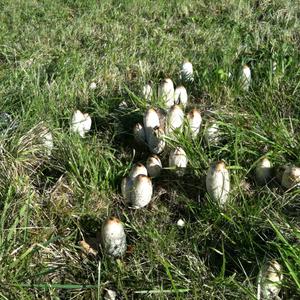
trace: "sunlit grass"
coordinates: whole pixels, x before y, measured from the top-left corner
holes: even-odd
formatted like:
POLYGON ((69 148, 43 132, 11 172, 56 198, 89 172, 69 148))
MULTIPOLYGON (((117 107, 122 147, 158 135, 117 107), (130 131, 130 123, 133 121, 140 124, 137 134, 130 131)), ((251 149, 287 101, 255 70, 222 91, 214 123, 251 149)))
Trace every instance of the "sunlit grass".
MULTIPOLYGON (((107 1, 30 1, 1 1, 0 6, 0 111, 11 114, 12 122, 7 125, 1 123, 0 146, 0 269, 0 296, 4 299, 102 299, 106 288, 116 290, 122 299, 255 299, 257 294, 257 277, 262 265, 269 259, 275 259, 283 266, 284 280, 280 296, 284 299, 297 299, 299 295, 299 190, 285 192, 275 174, 278 167, 290 163, 300 166, 299 19, 299 5, 293 1, 172 1, 168 2, 138 1, 115 2, 107 1), (185 58, 193 63, 194 82, 184 83, 190 98, 185 114, 193 108, 200 109, 203 120, 199 135, 193 140, 187 130, 167 138, 166 151, 160 156, 164 168, 160 177, 153 179, 154 191, 153 203, 142 210, 129 210, 120 192, 121 181, 135 162, 147 163, 148 151, 133 146, 132 127, 142 121, 147 105, 142 97, 142 88, 150 79, 156 89, 160 79, 171 77, 177 87, 181 84, 180 69, 185 58), (104 220, 113 214, 124 222, 129 248, 125 258, 113 259, 104 255, 99 247, 99 231, 104 220), (210 164, 223 159, 231 174, 230 204, 223 210, 207 196, 205 177, 210 164), (188 164, 184 176, 179 177, 168 168, 168 150, 181 146, 187 154, 188 164), (258 186, 254 179, 256 163, 266 154, 274 166, 274 179, 266 186, 258 186), (92 130, 83 138, 70 131, 71 116, 78 109, 92 117, 92 130), (221 138, 219 144, 208 146, 203 137, 211 117, 219 125, 221 138), (244 63, 251 68, 252 80, 248 93, 242 90, 240 76, 244 63), (54 145, 51 154, 46 151, 40 138, 46 128, 52 132, 54 145), (98 256, 86 255, 79 243, 85 239, 99 252, 98 256), (184 220, 185 227, 176 226, 178 219, 184 220), (92 82, 96 83, 96 89, 89 88, 92 82)), ((152 97, 151 106, 162 106, 162 100, 152 97)))

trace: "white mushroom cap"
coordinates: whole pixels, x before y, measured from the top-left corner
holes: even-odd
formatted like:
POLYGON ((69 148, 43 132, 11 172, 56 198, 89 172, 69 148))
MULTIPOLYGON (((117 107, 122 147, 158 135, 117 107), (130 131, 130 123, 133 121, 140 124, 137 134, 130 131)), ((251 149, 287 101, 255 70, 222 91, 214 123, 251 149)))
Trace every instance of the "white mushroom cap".
POLYGON ((134 164, 129 174, 129 176, 132 180, 139 175, 143 175, 147 176, 148 175, 146 167, 144 165, 140 163, 135 163, 137 164, 134 164))
POLYGON ((300 187, 300 168, 292 165, 287 165, 289 166, 286 166, 282 176, 282 186, 288 189, 290 189, 294 187, 300 187))
POLYGON ((256 167, 256 178, 258 182, 258 183, 263 184, 267 183, 270 179, 271 177, 272 168, 272 164, 270 160, 266 157, 265 157, 259 161, 256 167))
POLYGON ((114 217, 112 217, 105 221, 105 222, 102 227, 101 232, 101 242, 105 252, 109 255, 111 255, 115 257, 119 257, 124 255, 126 251, 127 247, 126 240, 126 236, 123 225, 119 219, 114 217))
POLYGON ((187 165, 187 157, 185 152, 181 147, 177 147, 170 152, 169 161, 169 166, 172 167, 172 166, 181 167, 185 168, 187 165))
POLYGON ((97 88, 97 84, 95 82, 91 82, 90 86, 88 87, 92 90, 95 90, 97 88))
POLYGON ((180 219, 177 221, 177 226, 180 227, 184 227, 185 225, 185 224, 184 220, 180 219))
POLYGON ((187 166, 188 161, 187 156, 184 150, 180 147, 177 147, 171 151, 169 157, 169 167, 174 167, 177 169, 176 172, 179 176, 183 175, 187 166))
POLYGON ((174 93, 174 103, 178 105, 182 105, 185 108, 187 104, 188 100, 188 96, 187 91, 184 86, 177 86, 174 93))
POLYGON ((148 205, 151 200, 153 191, 152 182, 150 178, 145 175, 138 175, 133 181, 133 187, 131 193, 131 199, 132 207, 136 209, 141 208, 147 205, 148 205))
POLYGON ((181 129, 184 121, 184 113, 180 106, 178 105, 173 105, 169 112, 167 116, 167 127, 166 131, 167 133, 171 133, 175 130, 177 129, 181 129))
POLYGON ((246 65, 243 66, 243 67, 241 79, 242 87, 245 91, 248 91, 250 86, 251 80, 251 72, 250 68, 246 65))
POLYGON ((167 108, 170 108, 173 104, 174 106, 174 85, 171 79, 169 78, 165 78, 161 83, 158 89, 158 97, 162 99, 163 99, 164 102, 167 108))
POLYGON ((160 125, 160 121, 159 116, 155 109, 153 108, 148 108, 146 112, 143 120, 145 133, 146 137, 146 141, 149 143, 150 136, 152 133, 153 129, 159 127, 160 125))
POLYGON ((181 78, 186 81, 192 81, 194 80, 193 73, 193 66, 189 61, 185 61, 182 65, 181 72, 181 78))
POLYGON ((160 158, 156 155, 150 155, 147 160, 146 165, 148 172, 149 176, 154 178, 159 176, 162 169, 162 164, 160 158))
POLYGON ((153 128, 149 135, 148 140, 148 147, 151 152, 155 154, 159 154, 163 151, 165 147, 164 132, 160 127, 153 128))
POLYGON ((228 199, 230 188, 230 182, 229 173, 224 162, 223 161, 219 161, 219 162, 212 164, 209 169, 207 173, 206 180, 206 185, 207 191, 213 200, 218 202, 221 206, 225 205, 228 199))
POLYGON ((200 111, 196 109, 192 109, 187 115, 188 124, 192 134, 192 137, 196 137, 198 134, 199 133, 202 121, 202 119, 200 111))

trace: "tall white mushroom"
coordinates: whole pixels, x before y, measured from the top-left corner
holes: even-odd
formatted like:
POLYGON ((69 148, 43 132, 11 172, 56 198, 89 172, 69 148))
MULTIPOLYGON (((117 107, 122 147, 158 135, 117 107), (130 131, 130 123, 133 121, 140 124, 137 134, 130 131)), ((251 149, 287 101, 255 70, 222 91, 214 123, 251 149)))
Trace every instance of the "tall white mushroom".
POLYGON ((167 113, 166 111, 160 108, 156 108, 156 111, 158 115, 159 119, 159 123, 160 123, 159 127, 163 130, 165 129, 165 126, 167 113))
POLYGON ((193 70, 193 65, 187 60, 182 64, 181 71, 181 76, 182 80, 187 81, 193 82, 194 81, 193 70))
POLYGON ((162 164, 160 158, 156 155, 152 155, 148 157, 146 164, 147 169, 149 176, 154 178, 159 176, 162 169, 162 164))
POLYGON ((124 255, 127 249, 126 236, 123 225, 119 219, 114 217, 112 217, 107 220, 104 223, 101 230, 101 243, 104 250, 106 254, 116 257, 120 257, 124 255))
POLYGON ((150 178, 145 175, 138 175, 133 181, 133 185, 131 193, 131 203, 133 208, 138 209, 143 207, 147 205, 151 200, 153 191, 152 182, 150 178))
POLYGON ((188 98, 187 92, 184 86, 177 86, 174 93, 174 103, 178 105, 182 105, 184 109, 187 106, 188 98))
POLYGON ((144 116, 144 128, 146 136, 146 140, 148 145, 149 150, 153 153, 158 154, 163 151, 163 150, 165 146, 165 142, 163 138, 164 134, 164 130, 160 127, 161 120, 160 116, 155 109, 151 108, 149 108, 146 112, 144 116))
POLYGON ((148 147, 151 152, 155 154, 159 154, 164 150, 165 146, 164 134, 164 130, 159 127, 157 127, 153 129, 149 135, 148 140, 148 147))
POLYGON ((175 130, 177 129, 181 129, 184 121, 184 113, 180 106, 178 105, 173 105, 168 114, 167 115, 166 128, 166 132, 170 134, 171 133, 175 130))
POLYGON ((91 128, 92 121, 88 113, 83 114, 80 110, 76 110, 73 115, 71 122, 71 130, 76 133, 77 133, 82 137, 86 136, 85 135, 91 128))
POLYGON ((230 180, 229 173, 224 162, 223 161, 219 161, 219 162, 212 164, 209 169, 207 173, 206 180, 206 188, 208 193, 213 200, 219 202, 220 206, 224 206, 226 203, 228 199, 230 188, 230 180))
POLYGON ((244 65, 242 71, 241 80, 242 88, 244 91, 248 91, 251 83, 251 72, 250 68, 246 65, 244 65))
POLYGON ((171 151, 169 155, 169 167, 175 167, 177 175, 182 176, 184 173, 187 166, 188 161, 186 153, 181 147, 177 147, 171 151))
POLYGON ((162 80, 159 86, 158 91, 158 97, 162 99, 164 102, 166 107, 169 108, 173 105, 174 105, 174 85, 171 79, 169 78, 165 78, 167 79, 162 80))
POLYGON ((160 121, 159 116, 157 112, 154 108, 149 108, 145 113, 143 120, 144 125, 144 129, 146 138, 146 141, 149 143, 150 136, 152 135, 154 127, 155 128, 160 127, 160 121))
POLYGON ((131 202, 131 195, 133 188, 133 183, 135 178, 139 175, 143 175, 147 176, 148 174, 146 167, 142 164, 141 163, 138 163, 134 164, 130 171, 129 176, 122 179, 121 186, 121 192, 123 197, 125 198, 126 202, 131 202))
POLYGON ((189 128, 193 138, 195 138, 198 134, 200 130, 201 122, 202 124, 202 119, 200 111, 196 109, 192 109, 187 115, 187 119, 189 128))

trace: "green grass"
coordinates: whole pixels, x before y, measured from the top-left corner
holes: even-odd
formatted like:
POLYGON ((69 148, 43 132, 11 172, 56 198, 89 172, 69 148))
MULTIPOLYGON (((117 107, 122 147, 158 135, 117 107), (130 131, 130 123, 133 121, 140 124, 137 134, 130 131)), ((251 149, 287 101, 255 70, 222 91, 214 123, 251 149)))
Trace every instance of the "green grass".
MULTIPOLYGON (((266 154, 277 168, 289 162, 300 166, 300 108, 299 29, 300 5, 295 1, 155 1, 33 1, 1 0, 0 6, 0 112, 11 113, 17 126, 9 130, 2 130, 0 138, 0 299, 101 299, 106 288, 115 289, 123 299, 256 299, 257 277, 264 262, 275 257, 283 267, 284 279, 281 296, 284 300, 300 298, 299 227, 299 190, 286 193, 277 181, 263 188, 255 184, 253 172, 257 161, 266 154), (159 80, 169 75, 178 86, 180 66, 186 57, 194 64, 195 82, 187 85, 190 103, 204 111, 215 110, 224 141, 218 146, 206 147, 203 138, 206 116, 198 138, 194 142, 185 134, 178 134, 168 142, 169 148, 180 144, 187 153, 189 164, 185 177, 179 178, 166 169, 160 178, 154 180, 155 196, 152 206, 137 211, 129 210, 120 194, 120 181, 128 172, 133 162, 145 162, 147 153, 132 149, 132 126, 141 119, 147 105, 141 97, 142 85, 150 79, 157 85, 159 80), (80 240, 96 240, 103 221, 110 215, 118 216, 124 223, 131 252, 122 259, 112 259, 101 253, 96 257, 85 255, 79 245, 80 240), (232 189, 230 206, 225 210, 220 209, 206 194, 205 175, 210 163, 223 158, 230 168, 232 189), (93 119, 92 131, 83 139, 69 131, 70 118, 76 108, 89 113, 93 119), (45 125, 53 133, 55 149, 49 158, 38 139, 45 125), (245 62, 251 67, 253 79, 249 92, 242 92, 238 78, 245 62), (179 217, 185 220, 186 226, 180 229, 176 224, 179 217), (125 99, 128 108, 120 109, 118 105, 125 99), (97 82, 97 90, 88 89, 91 82, 97 82), (276 72, 271 72, 274 61, 277 65, 276 72), (230 70, 232 78, 225 76, 230 70)), ((167 168, 168 154, 163 153, 163 165, 167 168)))

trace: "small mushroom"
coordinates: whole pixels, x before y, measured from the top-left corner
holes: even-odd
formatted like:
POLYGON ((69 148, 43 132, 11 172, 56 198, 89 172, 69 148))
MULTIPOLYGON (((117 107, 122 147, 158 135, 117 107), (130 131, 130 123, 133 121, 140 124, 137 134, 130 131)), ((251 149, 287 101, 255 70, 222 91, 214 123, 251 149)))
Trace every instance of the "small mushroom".
POLYGON ((146 141, 149 143, 150 136, 152 135, 153 129, 160 126, 160 121, 159 116, 155 109, 153 108, 149 108, 146 112, 143 119, 146 141))
POLYGON ((154 178, 159 176, 161 172, 162 168, 162 164, 160 158, 156 155, 150 155, 147 160, 146 165, 148 172, 149 176, 154 178))
POLYGON ((187 105, 188 101, 188 97, 187 92, 184 86, 177 86, 174 93, 174 103, 178 105, 182 105, 184 109, 187 105))
POLYGON ((89 85, 90 90, 94 90, 98 87, 97 86, 96 82, 91 82, 90 87, 89 85))
POLYGON ((133 185, 131 193, 131 203, 133 208, 138 209, 148 205, 151 200, 153 191, 152 182, 150 178, 145 175, 138 175, 133 181, 133 185))
POLYGON ((171 151, 169 157, 169 167, 175 167, 177 175, 182 176, 184 173, 187 166, 188 160, 185 152, 181 147, 177 147, 171 151))
POLYGON ((177 222, 177 226, 181 228, 183 228, 185 225, 185 223, 183 219, 179 219, 177 222))
POLYGON ((173 132, 174 130, 179 129, 179 131, 182 127, 184 120, 184 114, 180 106, 178 105, 174 105, 170 110, 167 116, 166 127, 166 132, 169 134, 173 132))
POLYGON ((282 180, 281 182, 283 187, 287 188, 285 189, 290 189, 296 187, 300 187, 300 168, 293 165, 288 165, 286 166, 282 176, 282 180))
POLYGON ((230 188, 230 180, 229 173, 224 162, 223 161, 219 161, 219 162, 212 164, 209 169, 207 173, 206 180, 206 188, 208 193, 213 200, 219 202, 220 206, 224 206, 226 203, 228 199, 230 188))
POLYGON ((241 80, 242 88, 244 91, 248 91, 251 83, 251 72, 250 68, 246 65, 244 65, 242 71, 241 80))
POLYGON ((164 102, 166 107, 169 108, 174 105, 174 85, 171 79, 169 78, 165 78, 167 79, 162 80, 159 86, 158 91, 158 97, 162 99, 164 102))
POLYGON ((259 161, 256 167, 255 171, 256 175, 256 179, 259 184, 265 184, 271 179, 272 175, 272 166, 271 161, 267 158, 265 157, 259 161))
POLYGON ((101 230, 101 243, 105 253, 114 257, 120 257, 124 255, 127 249, 126 236, 123 225, 119 219, 115 217, 110 217, 112 218, 107 219, 104 223, 101 230))
POLYGON ((155 154, 159 154, 164 150, 165 146, 164 134, 164 130, 162 128, 158 127, 154 128, 154 130, 153 128, 148 137, 148 147, 151 152, 155 154))
POLYGON ((181 79, 188 82, 188 81, 192 82, 194 81, 193 70, 193 65, 187 60, 182 64, 181 73, 181 79))
POLYGON ((139 175, 143 175, 147 176, 148 175, 146 167, 141 163, 137 163, 135 164, 134 164, 129 174, 129 176, 132 180, 139 175))
POLYGON ((202 119, 200 111, 196 109, 192 109, 187 115, 187 119, 189 128, 193 138, 195 138, 198 134, 199 133, 202 121, 202 119))

